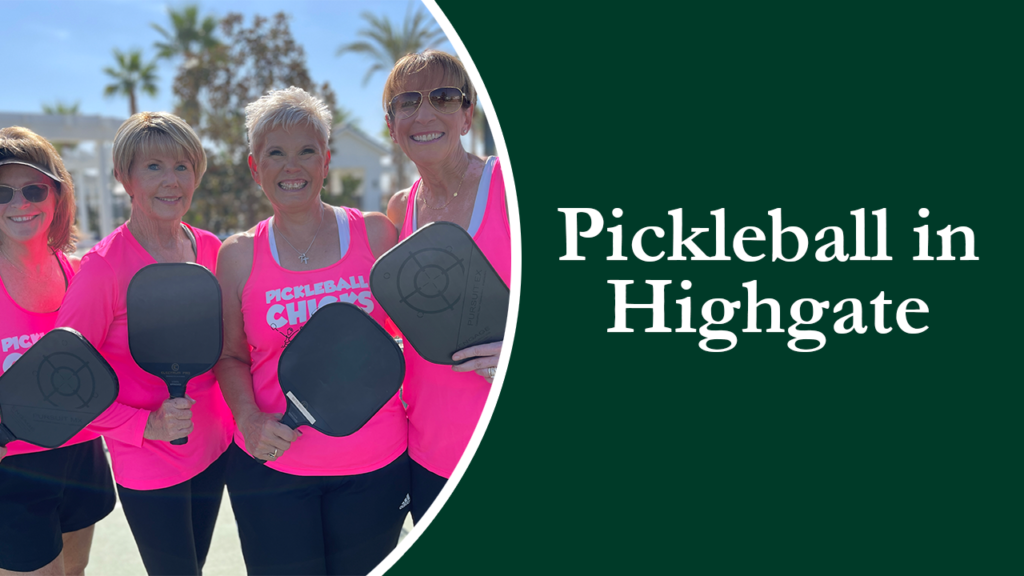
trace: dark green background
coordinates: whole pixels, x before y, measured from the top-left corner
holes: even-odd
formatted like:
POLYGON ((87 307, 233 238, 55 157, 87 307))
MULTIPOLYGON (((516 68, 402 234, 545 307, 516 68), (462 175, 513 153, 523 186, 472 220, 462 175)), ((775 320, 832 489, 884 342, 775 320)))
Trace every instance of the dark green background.
MULTIPOLYGON (((522 228, 523 266, 519 320, 509 372, 486 437, 461 484, 429 529, 391 571, 395 574, 635 573, 668 571, 697 574, 1017 574, 1022 570, 1020 304, 1021 87, 1021 12, 975 6, 746 6, 730 3, 712 11, 655 4, 470 3, 441 1, 487 85, 507 142, 517 187, 522 228), (592 207, 624 225, 627 242, 641 226, 672 227, 666 211, 683 207, 686 228, 714 225, 709 211, 726 207, 728 238, 748 224, 770 233, 769 209, 782 208, 784 222, 813 234, 827 225, 842 226, 853 252, 853 210, 888 208, 890 262, 817 263, 812 250, 801 262, 608 262, 610 235, 580 242, 586 262, 563 262, 565 226, 561 207, 592 207), (716 296, 745 301, 732 324, 740 344, 727 354, 702 353, 693 334, 645 334, 649 312, 629 312, 632 334, 612 334, 613 291, 608 279, 634 279, 630 299, 649 299, 645 279, 672 279, 667 301, 685 296, 677 284, 691 279, 694 308, 716 296), (829 339, 823 351, 800 355, 787 349, 788 334, 747 334, 744 282, 757 279, 760 298, 773 297, 783 305, 783 328, 790 325, 788 306, 798 298, 870 300, 886 291, 890 334, 836 335, 831 310, 818 325, 829 339), (930 208, 930 228, 967 225, 976 233, 978 262, 915 262, 919 207, 930 208), (926 301, 931 313, 910 318, 931 328, 921 335, 907 335, 895 328, 895 304, 912 297, 926 301), (619 222, 610 217, 615 206, 626 212, 619 222)), ((670 250, 669 240, 650 239, 648 251, 670 250)), ((668 325, 678 327, 678 306, 667 307, 668 325)), ((868 254, 874 254, 873 218, 869 219, 868 254)))

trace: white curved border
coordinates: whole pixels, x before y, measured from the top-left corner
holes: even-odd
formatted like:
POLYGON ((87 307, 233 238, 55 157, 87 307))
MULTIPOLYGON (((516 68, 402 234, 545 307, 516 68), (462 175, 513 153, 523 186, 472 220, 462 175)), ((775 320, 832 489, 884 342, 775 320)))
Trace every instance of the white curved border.
POLYGON ((511 289, 509 312, 502 351, 496 376, 478 424, 463 455, 453 473, 429 510, 415 527, 383 561, 369 575, 379 576, 389 569, 415 542, 436 516, 460 481, 477 449, 489 423, 500 393, 512 348, 517 321, 521 279, 521 246, 519 212, 512 167, 512 160, 506 147, 495 109, 492 104, 485 86, 466 48, 453 27, 434 0, 422 0, 447 37, 467 71, 476 89, 491 130, 502 166, 511 232, 511 289))

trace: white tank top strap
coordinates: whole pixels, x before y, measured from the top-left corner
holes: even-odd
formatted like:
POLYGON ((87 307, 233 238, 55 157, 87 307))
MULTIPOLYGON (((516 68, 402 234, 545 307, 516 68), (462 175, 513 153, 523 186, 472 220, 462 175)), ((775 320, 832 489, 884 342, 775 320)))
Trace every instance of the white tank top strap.
POLYGON ((340 257, 344 258, 350 246, 350 229, 348 215, 345 209, 341 207, 334 207, 337 224, 340 250, 340 257))
MULTIPOLYGON (((340 252, 340 257, 344 258, 348 250, 350 243, 350 233, 348 216, 344 209, 340 207, 332 207, 334 211, 337 223, 340 252)), ((268 223, 268 241, 271 254, 275 262, 280 266, 280 260, 275 240, 273 221, 273 216, 271 216, 268 223)))
POLYGON ((491 178, 494 165, 496 160, 496 156, 491 156, 487 158, 480 181, 474 203, 474 208, 469 226, 467 232, 471 237, 475 235, 483 219, 487 206, 491 178))
MULTIPOLYGON (((486 159, 474 203, 474 206, 469 227, 467 231, 471 237, 475 235, 482 221, 487 205, 487 200, 493 168, 497 157, 491 156, 486 159)), ((412 221, 412 227, 414 231, 418 229, 418 226, 415 208, 413 204, 412 221)))
POLYGON ((270 252, 274 261, 280 266, 280 260, 277 247, 276 245, 274 229, 274 219, 272 215, 269 219, 267 227, 270 252))

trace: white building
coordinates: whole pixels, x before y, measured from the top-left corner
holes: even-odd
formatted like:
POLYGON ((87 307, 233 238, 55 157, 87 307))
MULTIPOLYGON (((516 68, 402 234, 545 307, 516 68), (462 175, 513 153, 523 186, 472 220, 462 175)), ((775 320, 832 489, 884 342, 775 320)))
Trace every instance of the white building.
POLYGON ((104 237, 123 221, 127 212, 125 191, 112 176, 111 145, 118 128, 125 119, 92 115, 50 115, 31 113, 10 113, 0 112, 0 127, 21 126, 29 129, 45 138, 55 145, 63 145, 62 158, 75 183, 78 212, 78 225, 82 238, 82 245, 87 246, 104 237))
POLYGON ((381 211, 386 207, 384 195, 390 191, 390 182, 394 172, 390 159, 391 152, 389 148, 350 124, 339 124, 334 127, 330 142, 332 153, 327 188, 330 195, 338 195, 342 194, 342 181, 346 178, 357 178, 361 181, 355 193, 357 205, 351 206, 364 211, 381 211))

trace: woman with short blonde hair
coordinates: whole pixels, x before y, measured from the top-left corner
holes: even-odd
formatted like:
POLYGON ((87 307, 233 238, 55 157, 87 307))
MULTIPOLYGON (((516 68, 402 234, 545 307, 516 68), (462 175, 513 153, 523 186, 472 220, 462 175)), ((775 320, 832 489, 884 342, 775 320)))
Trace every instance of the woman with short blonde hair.
POLYGON ((171 399, 163 380, 146 372, 135 363, 128 346, 126 298, 129 283, 139 270, 154 263, 194 262, 214 271, 220 242, 215 235, 182 222, 206 168, 206 156, 198 136, 181 118, 165 112, 141 112, 128 119, 116 132, 113 149, 114 174, 131 199, 131 217, 84 256, 80 274, 69 291, 59 317, 59 325, 75 328, 101 352, 119 377, 120 391, 116 403, 89 426, 106 437, 122 507, 149 574, 200 574, 208 552, 224 488, 225 454, 234 427, 230 415, 212 371, 189 380, 187 397, 171 399), (188 436, 188 443, 174 446, 169 441, 188 436))

